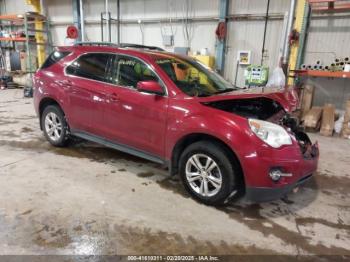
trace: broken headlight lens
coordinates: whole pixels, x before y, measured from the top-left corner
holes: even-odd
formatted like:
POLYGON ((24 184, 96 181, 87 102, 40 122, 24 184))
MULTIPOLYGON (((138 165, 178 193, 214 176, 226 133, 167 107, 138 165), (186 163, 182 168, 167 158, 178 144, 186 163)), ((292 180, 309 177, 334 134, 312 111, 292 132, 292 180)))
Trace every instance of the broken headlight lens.
POLYGON ((269 145, 274 148, 278 148, 282 146, 283 145, 290 145, 292 144, 292 140, 290 136, 286 130, 282 127, 278 125, 265 121, 253 119, 249 119, 248 121, 251 129, 257 137, 258 137, 263 141, 269 145))

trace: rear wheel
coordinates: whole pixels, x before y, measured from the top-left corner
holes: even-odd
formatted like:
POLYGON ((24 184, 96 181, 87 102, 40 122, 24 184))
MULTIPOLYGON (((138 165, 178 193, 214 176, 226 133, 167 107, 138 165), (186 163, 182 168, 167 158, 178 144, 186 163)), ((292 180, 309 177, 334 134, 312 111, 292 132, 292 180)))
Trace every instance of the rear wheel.
POLYGON ((223 147, 216 143, 205 141, 201 141, 193 144, 186 148, 180 158, 180 174, 184 185, 187 191, 196 199, 206 204, 213 205, 218 205, 222 204, 237 192, 237 175, 238 169, 234 160, 231 159, 223 147))
POLYGON ((41 121, 44 134, 47 140, 53 145, 58 147, 62 147, 67 145, 68 139, 68 126, 63 112, 58 106, 54 105, 50 105, 45 108, 42 115, 41 121))

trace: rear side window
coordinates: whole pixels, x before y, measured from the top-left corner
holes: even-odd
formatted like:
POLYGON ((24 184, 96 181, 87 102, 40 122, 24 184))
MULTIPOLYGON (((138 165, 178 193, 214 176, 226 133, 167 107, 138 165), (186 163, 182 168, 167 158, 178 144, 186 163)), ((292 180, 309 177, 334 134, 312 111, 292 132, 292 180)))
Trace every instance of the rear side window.
POLYGON ((46 60, 41 67, 41 69, 44 69, 49 67, 56 63, 71 53, 67 51, 53 51, 46 60))
POLYGON ((91 53, 87 54, 81 56, 65 69, 67 74, 81 77, 94 80, 106 82, 106 73, 108 64, 111 59, 111 54, 91 53))

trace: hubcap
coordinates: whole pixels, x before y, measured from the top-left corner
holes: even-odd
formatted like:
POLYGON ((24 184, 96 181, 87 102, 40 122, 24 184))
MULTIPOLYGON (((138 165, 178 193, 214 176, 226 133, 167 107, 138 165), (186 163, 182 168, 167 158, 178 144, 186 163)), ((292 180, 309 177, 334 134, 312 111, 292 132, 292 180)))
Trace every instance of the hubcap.
POLYGON ((52 141, 57 141, 60 139, 62 132, 62 124, 59 118, 55 113, 51 112, 47 114, 45 118, 45 130, 47 134, 52 141))
POLYGON ((206 197, 211 197, 215 195, 220 191, 222 184, 222 177, 221 172, 216 162, 208 156, 204 154, 196 154, 189 158, 186 164, 186 177, 188 182, 190 186, 196 193, 206 197))

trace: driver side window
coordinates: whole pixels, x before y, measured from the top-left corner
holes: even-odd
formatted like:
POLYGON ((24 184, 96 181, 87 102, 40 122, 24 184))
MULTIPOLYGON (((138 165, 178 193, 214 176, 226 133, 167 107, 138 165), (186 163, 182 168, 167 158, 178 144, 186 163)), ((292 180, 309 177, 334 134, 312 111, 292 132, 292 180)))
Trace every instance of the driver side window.
POLYGON ((112 70, 110 78, 110 82, 117 85, 134 89, 138 88, 137 87, 137 83, 141 81, 155 81, 159 82, 159 79, 149 67, 149 66, 144 63, 138 59, 126 56, 117 56, 114 62, 113 70, 112 70))

